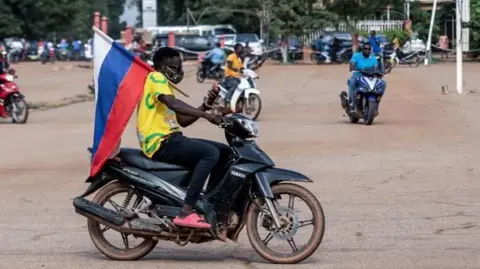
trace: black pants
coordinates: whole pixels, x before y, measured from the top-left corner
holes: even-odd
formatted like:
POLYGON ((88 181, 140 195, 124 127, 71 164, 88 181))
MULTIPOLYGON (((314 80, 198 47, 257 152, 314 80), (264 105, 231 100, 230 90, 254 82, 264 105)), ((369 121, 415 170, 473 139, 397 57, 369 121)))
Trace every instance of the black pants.
POLYGON ((203 72, 205 77, 209 77, 208 76, 210 72, 210 70, 213 65, 212 61, 209 59, 205 59, 202 63, 203 72))
POLYGON ((225 80, 225 85, 227 89, 228 92, 225 98, 225 101, 230 101, 231 97, 232 99, 233 94, 240 83, 241 82, 239 78, 233 77, 226 77, 225 80))
POLYGON ((210 178, 207 188, 207 192, 213 189, 222 179, 225 172, 225 167, 229 159, 230 151, 229 146, 218 142, 201 139, 191 138, 186 137, 179 133, 175 133, 162 142, 160 149, 152 156, 153 160, 170 163, 186 167, 192 171, 192 175, 185 199, 185 204, 194 206, 198 199, 209 174, 210 178))

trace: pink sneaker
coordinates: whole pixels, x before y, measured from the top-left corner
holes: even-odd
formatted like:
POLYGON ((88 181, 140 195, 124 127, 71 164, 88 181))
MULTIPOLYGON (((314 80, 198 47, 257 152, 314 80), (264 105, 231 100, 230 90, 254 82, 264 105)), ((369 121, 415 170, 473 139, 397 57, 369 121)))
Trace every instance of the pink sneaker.
POLYGON ((187 216, 182 218, 183 217, 176 216, 178 217, 174 218, 173 223, 179 226, 195 228, 206 229, 212 228, 210 224, 205 222, 205 220, 196 213, 192 213, 187 216))

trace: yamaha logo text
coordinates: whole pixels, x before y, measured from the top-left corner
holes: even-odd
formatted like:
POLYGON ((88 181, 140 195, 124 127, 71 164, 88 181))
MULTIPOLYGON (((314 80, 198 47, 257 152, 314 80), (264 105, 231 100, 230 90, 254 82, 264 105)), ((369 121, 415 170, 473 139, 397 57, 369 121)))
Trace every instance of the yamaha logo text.
POLYGON ((238 177, 242 178, 246 178, 246 175, 245 174, 234 171, 231 171, 231 174, 238 177))

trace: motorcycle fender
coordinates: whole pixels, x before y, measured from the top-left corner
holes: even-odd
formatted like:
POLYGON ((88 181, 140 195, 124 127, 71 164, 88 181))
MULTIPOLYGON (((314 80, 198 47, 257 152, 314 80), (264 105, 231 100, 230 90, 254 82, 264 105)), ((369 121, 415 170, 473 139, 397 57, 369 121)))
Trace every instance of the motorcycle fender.
POLYGON ((242 94, 242 90, 239 89, 241 88, 237 88, 232 96, 230 103, 230 107, 231 111, 236 111, 236 105, 241 94, 242 94))
POLYGON ((99 173, 99 174, 93 177, 89 177, 85 182, 90 184, 83 194, 79 196, 81 197, 85 197, 95 192, 103 187, 107 184, 113 181, 114 181, 114 179, 110 177, 106 177, 103 173, 99 173))
POLYGON ((261 196, 269 198, 274 198, 273 194, 271 190, 271 186, 285 181, 296 182, 313 182, 311 179, 304 175, 297 172, 285 169, 277 168, 268 168, 260 172, 256 173, 255 177, 255 181, 257 190, 261 196))
POLYGON ((367 100, 370 101, 374 102, 378 99, 377 98, 375 95, 371 94, 372 95, 368 95, 367 100))
POLYGON ((244 92, 244 97, 247 98, 252 94, 255 94, 260 95, 260 91, 254 88, 248 88, 250 89, 245 89, 244 92))

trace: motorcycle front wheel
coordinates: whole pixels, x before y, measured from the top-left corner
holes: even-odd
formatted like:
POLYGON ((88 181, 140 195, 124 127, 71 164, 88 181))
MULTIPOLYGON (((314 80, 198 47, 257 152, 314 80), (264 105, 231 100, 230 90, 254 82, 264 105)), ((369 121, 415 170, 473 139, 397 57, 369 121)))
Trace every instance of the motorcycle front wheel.
POLYGON ((22 124, 26 123, 28 119, 29 113, 27 102, 22 98, 12 98, 12 100, 10 104, 12 107, 11 109, 12 113, 12 121, 13 123, 22 124))
POLYGON ((250 94, 250 95, 247 100, 245 100, 242 107, 242 111, 245 115, 253 120, 255 120, 259 117, 262 107, 262 102, 259 95, 255 94, 250 94))
POLYGON ((366 111, 364 113, 364 121, 365 125, 372 125, 378 109, 378 103, 375 101, 367 101, 368 107, 365 108, 366 111))
POLYGON ((317 249, 322 241, 325 228, 325 218, 321 204, 312 193, 305 188, 298 185, 288 183, 275 185, 271 188, 275 198, 273 202, 275 206, 282 225, 280 229, 275 228, 272 218, 265 204, 260 209, 256 203, 252 203, 248 210, 246 218, 247 234, 250 242, 255 251, 265 259, 273 263, 280 264, 296 264, 310 257, 317 249), (311 231, 304 232, 300 233, 309 237, 308 241, 303 246, 297 245, 294 237, 299 233, 300 229, 308 226, 313 226, 311 231), (299 216, 299 209, 294 209, 295 203, 303 202, 311 213, 311 217, 305 219, 299 216), (274 250, 267 244, 274 239, 278 239, 282 243, 274 246, 282 245, 284 249, 290 249, 290 253, 280 252, 274 250), (261 236, 260 231, 268 232, 266 236, 261 236), (287 206, 281 206, 279 202, 286 202, 287 206))

